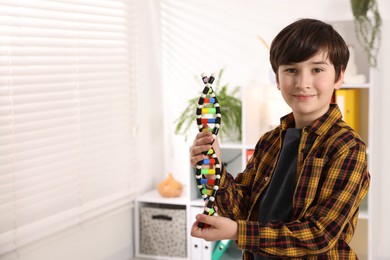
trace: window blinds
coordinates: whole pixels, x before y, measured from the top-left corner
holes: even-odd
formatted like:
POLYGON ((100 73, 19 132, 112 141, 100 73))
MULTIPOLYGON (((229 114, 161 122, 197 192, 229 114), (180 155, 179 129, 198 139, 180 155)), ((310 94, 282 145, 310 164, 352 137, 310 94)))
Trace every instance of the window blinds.
POLYGON ((13 257, 53 236, 60 235, 99 218, 129 208, 137 189, 131 182, 137 162, 136 145, 136 127, 137 119, 135 67, 136 31, 135 0, 85 0, 71 1, 49 0, 0 0, 0 258, 13 257))

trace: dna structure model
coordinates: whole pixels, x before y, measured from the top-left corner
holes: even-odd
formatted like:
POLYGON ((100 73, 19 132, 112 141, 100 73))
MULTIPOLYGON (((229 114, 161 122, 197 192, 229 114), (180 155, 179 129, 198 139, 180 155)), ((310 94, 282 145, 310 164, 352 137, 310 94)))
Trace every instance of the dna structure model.
MULTIPOLYGON (((198 162, 196 166, 196 180, 199 191, 202 197, 207 203, 205 206, 203 214, 210 215, 217 215, 213 205, 214 203, 216 194, 219 188, 221 173, 221 166, 218 157, 212 148, 204 153, 208 158, 198 162)), ((208 77, 202 74, 202 79, 205 86, 199 99, 196 111, 197 121, 199 132, 211 131, 215 140, 218 133, 221 122, 221 115, 219 103, 211 85, 215 79, 215 75, 213 74, 208 77)), ((205 228, 205 223, 199 223, 198 228, 205 228)))

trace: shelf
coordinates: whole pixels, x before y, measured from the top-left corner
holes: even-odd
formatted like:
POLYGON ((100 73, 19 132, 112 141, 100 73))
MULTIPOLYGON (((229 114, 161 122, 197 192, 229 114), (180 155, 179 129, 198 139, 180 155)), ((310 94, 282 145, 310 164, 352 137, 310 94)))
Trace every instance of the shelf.
POLYGON ((194 199, 196 200, 192 200, 190 203, 190 206, 195 206, 204 207, 205 203, 203 199, 194 199))
POLYGON ((359 212, 359 219, 361 219, 368 220, 369 218, 368 211, 362 210, 359 212))
POLYGON ((370 83, 362 83, 358 84, 343 84, 341 88, 344 89, 368 89, 370 87, 369 84, 370 83))
MULTIPOLYGON (((175 198, 169 198, 163 197, 159 194, 157 190, 153 190, 151 191, 146 193, 140 196, 135 200, 138 202, 149 203, 160 204, 179 205, 187 205, 189 200, 188 196, 183 195, 179 197, 175 198)), ((184 190, 182 194, 187 194, 184 190)))
POLYGON ((240 143, 221 143, 221 149, 242 149, 242 144, 240 143))

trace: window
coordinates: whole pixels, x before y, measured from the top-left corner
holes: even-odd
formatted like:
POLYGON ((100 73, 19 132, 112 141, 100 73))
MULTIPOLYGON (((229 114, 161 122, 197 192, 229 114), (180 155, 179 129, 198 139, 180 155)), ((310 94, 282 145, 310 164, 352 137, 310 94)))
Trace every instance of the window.
POLYGON ((19 254, 35 245, 43 243, 46 239, 63 234, 82 225, 130 207, 138 187, 131 183, 135 173, 134 169, 138 163, 136 146, 137 98, 135 71, 136 29, 135 0, 80 0, 76 1, 38 0, 19 1, 15 0, 0 0, 0 236, 0 258, 19 254))

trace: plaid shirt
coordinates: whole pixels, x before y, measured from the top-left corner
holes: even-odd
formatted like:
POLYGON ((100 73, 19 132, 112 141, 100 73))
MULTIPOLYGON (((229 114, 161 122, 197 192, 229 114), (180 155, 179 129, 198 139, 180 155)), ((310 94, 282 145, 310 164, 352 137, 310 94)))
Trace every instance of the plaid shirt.
POLYGON ((258 222, 259 202, 259 197, 266 189, 274 172, 283 141, 284 132, 295 125, 292 113, 282 118, 280 126, 262 136, 256 145, 254 154, 248 163, 243 173, 238 174, 235 179, 223 169, 220 187, 216 200, 219 215, 225 216, 238 221, 238 238, 236 242, 238 247, 243 250, 243 259, 253 259, 252 253, 285 259, 358 259, 348 244, 352 238, 358 219, 359 204, 368 191, 370 177, 367 168, 366 147, 359 135, 348 126, 342 119, 341 113, 337 105, 331 104, 328 112, 303 129, 298 151, 297 172, 297 182, 293 199, 293 212, 292 221, 288 223, 276 221, 263 225, 258 222))

